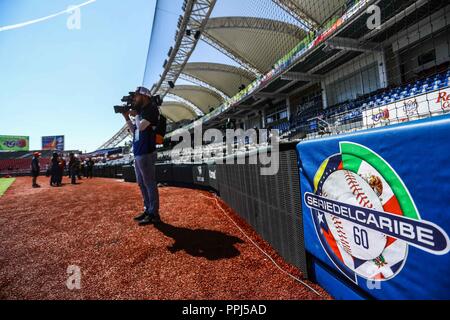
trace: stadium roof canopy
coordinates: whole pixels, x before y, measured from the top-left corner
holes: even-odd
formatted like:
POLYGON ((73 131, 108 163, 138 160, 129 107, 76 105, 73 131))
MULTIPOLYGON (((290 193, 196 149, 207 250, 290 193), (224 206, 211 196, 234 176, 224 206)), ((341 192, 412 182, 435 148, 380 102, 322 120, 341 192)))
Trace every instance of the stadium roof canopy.
POLYGON ((179 97, 191 103, 200 109, 204 114, 209 113, 211 108, 216 108, 222 104, 223 100, 221 96, 217 93, 207 88, 199 86, 187 85, 179 85, 169 91, 169 93, 179 97))
POLYGON ((265 73, 269 71, 278 60, 298 44, 306 35, 304 30, 294 25, 280 21, 263 18, 247 17, 221 17, 209 19, 205 29, 204 36, 205 40, 223 52, 242 62, 260 73, 265 73))
POLYGON ((187 105, 181 102, 172 101, 168 101, 163 103, 161 107, 161 111, 165 117, 166 116, 169 119, 174 122, 178 122, 184 120, 192 120, 196 118, 197 117, 194 111, 187 105))
MULTIPOLYGON (((404 0, 394 6, 391 5, 392 0, 379 0, 378 5, 381 9, 381 29, 368 30, 366 26, 367 20, 370 14, 363 10, 349 23, 342 26, 329 38, 312 47, 286 72, 279 77, 274 78, 256 91, 252 95, 246 96, 238 103, 219 116, 209 121, 214 125, 228 118, 239 117, 249 110, 256 108, 269 102, 276 103, 290 96, 295 95, 307 89, 312 85, 318 85, 328 73, 361 55, 367 53, 378 54, 380 48, 384 42, 411 25, 429 17, 432 13, 437 12, 447 5, 446 1, 438 2, 435 6, 429 7, 427 1, 404 0)), ((328 10, 331 5, 335 6, 345 1, 322 1, 292 0, 291 3, 296 2, 300 3, 307 8, 314 8, 320 6, 328 10)), ((287 2, 287 0, 276 0, 287 2)))
POLYGON ((330 17, 337 13, 337 11, 341 9, 348 0, 278 0, 274 1, 277 2, 287 9, 291 10, 294 14, 310 23, 313 27, 317 28, 324 24, 330 17))
POLYGON ((239 87, 242 85, 248 86, 255 79, 254 75, 246 70, 241 68, 229 65, 213 63, 188 63, 182 73, 206 83, 224 93, 229 97, 232 97, 240 91, 239 87))

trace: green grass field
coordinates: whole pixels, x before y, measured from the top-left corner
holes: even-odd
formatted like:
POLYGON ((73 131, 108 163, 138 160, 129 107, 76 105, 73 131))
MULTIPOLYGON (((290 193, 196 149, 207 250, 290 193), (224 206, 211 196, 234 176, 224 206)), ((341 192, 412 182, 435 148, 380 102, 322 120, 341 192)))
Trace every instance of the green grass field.
POLYGON ((13 178, 0 178, 0 197, 3 196, 3 195, 7 190, 13 183, 16 180, 13 178))

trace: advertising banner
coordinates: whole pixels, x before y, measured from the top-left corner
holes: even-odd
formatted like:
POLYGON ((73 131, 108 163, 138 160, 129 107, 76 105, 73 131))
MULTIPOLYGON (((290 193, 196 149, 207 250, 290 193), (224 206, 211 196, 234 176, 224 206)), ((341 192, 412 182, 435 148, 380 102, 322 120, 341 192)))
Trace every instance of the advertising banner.
MULTIPOLYGON (((450 193, 448 158, 450 154, 450 115, 435 118, 324 139, 303 142, 298 145, 301 169, 301 191, 306 249, 315 259, 328 266, 337 279, 349 286, 341 286, 339 290, 351 290, 356 284, 365 295, 379 299, 450 299, 450 277, 448 273, 450 266, 449 242, 450 218, 448 211, 450 207, 450 193)), ((334 291, 332 281, 318 282, 327 289, 334 291)))
POLYGON ((46 137, 42 137, 42 150, 49 150, 64 151, 65 147, 64 146, 64 136, 50 136, 46 137))
POLYGON ((450 112, 450 88, 446 88, 429 93, 423 94, 400 101, 364 111, 363 116, 364 125, 367 127, 374 127, 387 124, 392 124, 414 120, 445 112, 450 112))
POLYGON ((29 137, 27 136, 0 136, 0 151, 29 151, 29 137))

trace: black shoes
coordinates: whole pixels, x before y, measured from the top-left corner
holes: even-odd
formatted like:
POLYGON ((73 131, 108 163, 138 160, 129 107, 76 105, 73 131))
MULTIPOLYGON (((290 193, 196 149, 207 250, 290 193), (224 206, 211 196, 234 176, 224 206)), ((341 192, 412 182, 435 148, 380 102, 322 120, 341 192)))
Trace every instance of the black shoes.
POLYGON ((149 225, 153 223, 152 217, 150 215, 146 215, 141 221, 138 222, 139 226, 145 226, 149 225))
POLYGON ((141 214, 140 215, 135 217, 134 220, 136 221, 140 221, 142 220, 148 215, 147 212, 145 212, 141 214))
POLYGON ((159 215, 154 215, 146 214, 144 218, 143 219, 139 221, 139 226, 146 226, 152 224, 156 224, 161 223, 161 220, 159 215))

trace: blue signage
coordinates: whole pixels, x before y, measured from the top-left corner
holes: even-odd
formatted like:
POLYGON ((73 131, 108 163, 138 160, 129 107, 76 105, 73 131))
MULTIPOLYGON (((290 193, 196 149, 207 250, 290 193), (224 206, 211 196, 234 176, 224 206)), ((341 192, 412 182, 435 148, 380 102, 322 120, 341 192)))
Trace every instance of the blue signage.
POLYGON ((65 142, 64 136, 50 136, 46 137, 42 137, 42 150, 48 150, 61 151, 61 152, 65 150, 64 142, 65 142))
POLYGON ((317 281, 336 296, 352 296, 336 290, 357 291, 367 296, 379 299, 450 299, 450 277, 447 272, 450 268, 450 216, 448 212, 450 205, 450 169, 447 164, 450 153, 450 116, 431 119, 323 139, 302 142, 298 146, 306 249, 321 267, 316 270, 329 270, 333 277, 323 277, 317 281), (344 285, 337 286, 336 280, 344 285))

